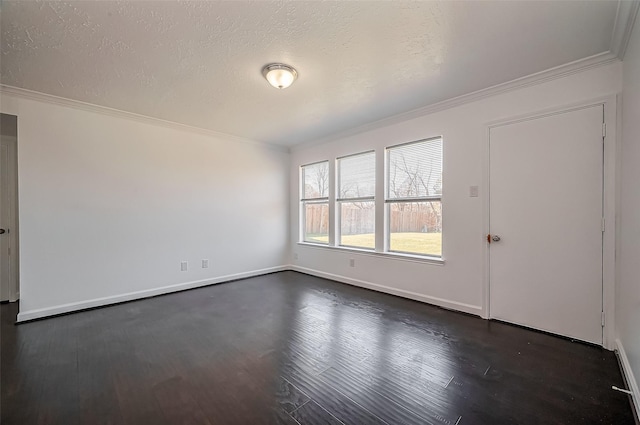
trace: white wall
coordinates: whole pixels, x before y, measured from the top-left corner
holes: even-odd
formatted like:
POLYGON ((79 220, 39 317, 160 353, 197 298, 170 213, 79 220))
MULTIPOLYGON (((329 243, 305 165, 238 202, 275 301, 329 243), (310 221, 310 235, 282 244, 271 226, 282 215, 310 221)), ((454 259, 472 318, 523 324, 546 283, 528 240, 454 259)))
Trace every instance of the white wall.
POLYGON ((319 145, 303 147, 293 151, 291 166, 291 219, 292 263, 297 269, 380 290, 422 300, 476 314, 483 314, 483 282, 485 271, 485 241, 484 236, 485 216, 484 158, 486 153, 486 127, 489 122, 616 94, 621 90, 621 64, 618 62, 536 85, 511 91, 456 107, 319 145), (319 248, 298 244, 298 174, 300 165, 325 159, 332 160, 339 156, 376 148, 380 156, 385 146, 440 135, 444 138, 443 212, 443 249, 444 265, 408 261, 384 256, 364 255, 339 249, 319 248), (480 198, 469 198, 470 185, 480 185, 480 198), (349 267, 349 258, 356 258, 356 267, 349 267))
POLYGON ((619 239, 617 302, 617 336, 624 349, 628 362, 636 381, 631 384, 635 384, 636 404, 640 415, 640 396, 636 380, 640 378, 640 261, 640 189, 640 26, 637 21, 624 58, 623 71, 623 95, 622 140, 619 239))
POLYGON ((41 101, 3 93, 1 107, 3 112, 18 116, 18 142, 21 298, 19 320, 170 291, 270 270, 286 264, 288 253, 288 153, 274 148, 218 138, 182 129, 41 101), (181 260, 189 261, 189 271, 180 272, 181 260), (210 259, 210 269, 201 269, 201 259, 210 259))

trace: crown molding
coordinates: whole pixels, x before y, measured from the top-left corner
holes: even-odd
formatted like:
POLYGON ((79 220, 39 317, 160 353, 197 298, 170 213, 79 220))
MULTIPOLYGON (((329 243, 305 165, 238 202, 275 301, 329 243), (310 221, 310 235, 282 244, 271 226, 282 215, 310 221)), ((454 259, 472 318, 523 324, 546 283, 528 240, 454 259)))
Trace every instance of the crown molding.
POLYGON ((615 53, 608 51, 552 68, 490 87, 435 103, 406 112, 391 116, 321 138, 295 145, 290 148, 291 152, 303 150, 311 147, 328 143, 366 132, 393 125, 483 99, 489 97, 565 77, 591 69, 615 63, 620 61, 615 53))
POLYGON ((183 131, 214 138, 227 142, 248 144, 257 147, 266 148, 282 152, 289 153, 289 147, 264 142, 247 139, 229 134, 152 117, 89 103, 48 94, 3 84, 0 84, 0 95, 8 95, 24 99, 33 100, 65 107, 134 121, 146 124, 183 131))
POLYGON ((621 60, 623 60, 635 22, 640 6, 640 0, 626 1, 622 0, 618 2, 616 18, 613 31, 612 32, 610 50, 613 53, 621 60))

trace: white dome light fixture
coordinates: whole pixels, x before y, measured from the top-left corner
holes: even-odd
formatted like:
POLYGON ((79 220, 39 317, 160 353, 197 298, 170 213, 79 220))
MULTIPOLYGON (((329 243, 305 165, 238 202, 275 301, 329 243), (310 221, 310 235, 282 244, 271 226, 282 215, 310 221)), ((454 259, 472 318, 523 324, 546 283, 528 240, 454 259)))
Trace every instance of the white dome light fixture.
POLYGON ((262 70, 263 75, 272 86, 279 89, 283 89, 288 87, 296 80, 298 75, 296 70, 292 67, 288 65, 280 63, 272 63, 265 66, 262 70))

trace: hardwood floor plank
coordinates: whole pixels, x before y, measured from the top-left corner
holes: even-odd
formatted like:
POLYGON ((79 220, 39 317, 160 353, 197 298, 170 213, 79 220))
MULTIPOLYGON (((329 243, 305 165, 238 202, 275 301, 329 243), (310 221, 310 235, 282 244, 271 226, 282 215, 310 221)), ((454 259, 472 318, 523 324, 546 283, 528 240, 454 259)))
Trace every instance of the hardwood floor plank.
POLYGON ((352 387, 362 395, 368 392, 372 393, 369 397, 375 401, 372 407, 376 413, 378 409, 390 412, 397 410, 406 410, 411 412, 411 420, 423 423, 429 423, 441 425, 453 425, 459 416, 456 406, 461 401, 454 395, 442 388, 427 392, 409 388, 399 384, 394 380, 387 379, 379 375, 373 375, 363 370, 354 369, 350 370, 330 368, 321 374, 320 377, 333 385, 337 385, 346 380, 352 383, 352 387))
POLYGON ((176 376, 154 386, 152 391, 160 406, 168 423, 176 424, 191 424, 212 425, 196 400, 193 394, 194 390, 182 377, 176 376))
POLYGON ((309 375, 303 375, 294 374, 290 375, 285 375, 286 379, 310 397, 311 399, 336 418, 345 423, 356 425, 394 425, 383 420, 356 403, 348 397, 341 393, 317 378, 309 375))
POLYGON ((309 402, 296 409, 289 414, 299 423, 303 425, 347 425, 338 419, 311 399, 309 402))
POLYGON ((109 369, 109 359, 106 348, 103 343, 91 343, 83 338, 83 343, 78 345, 78 390, 81 412, 81 422, 93 424, 124 424, 124 420, 121 414, 119 401, 113 380, 113 376, 109 369))
POLYGON ((319 379, 324 382, 336 391, 348 397, 362 407, 387 423, 413 425, 423 424, 438 425, 452 425, 451 421, 446 418, 428 411, 416 403, 411 403, 407 400, 402 400, 389 392, 390 388, 381 386, 379 380, 369 381, 356 374, 351 374, 343 370, 339 371, 331 367, 320 375, 319 379), (422 411, 423 415, 418 414, 416 410, 422 411))
POLYGON ((281 408, 288 413, 292 412, 305 404, 311 399, 296 387, 285 379, 281 378, 279 381, 277 392, 277 398, 281 408))
POLYGON ((257 423, 273 421, 277 418, 281 421, 287 416, 282 414, 276 414, 279 407, 273 394, 274 386, 266 389, 250 375, 251 371, 259 374, 258 370, 250 370, 246 368, 244 360, 240 358, 222 356, 209 367, 196 367, 186 372, 186 378, 194 389, 194 396, 211 423, 216 424, 242 425, 248 423, 257 423))
POLYGON ((118 372, 114 372, 113 383, 123 421, 127 425, 132 425, 146 423, 151 423, 161 425, 171 425, 165 416, 157 399, 153 394, 151 385, 145 385, 129 373, 118 372))

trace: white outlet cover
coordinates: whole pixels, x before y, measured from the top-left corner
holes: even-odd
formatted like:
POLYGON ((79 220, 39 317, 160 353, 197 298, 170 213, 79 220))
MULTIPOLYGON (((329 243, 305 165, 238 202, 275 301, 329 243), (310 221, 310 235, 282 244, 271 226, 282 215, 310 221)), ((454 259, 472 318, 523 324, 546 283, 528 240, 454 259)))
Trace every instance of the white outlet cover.
POLYGON ((181 271, 187 271, 188 269, 188 262, 186 261, 182 261, 180 265, 181 269, 181 271))
POLYGON ((469 196, 472 197, 478 197, 479 195, 479 186, 470 186, 469 189, 469 196))
POLYGON ((208 268, 209 266, 209 260, 207 259, 203 259, 202 262, 202 268, 208 268))

